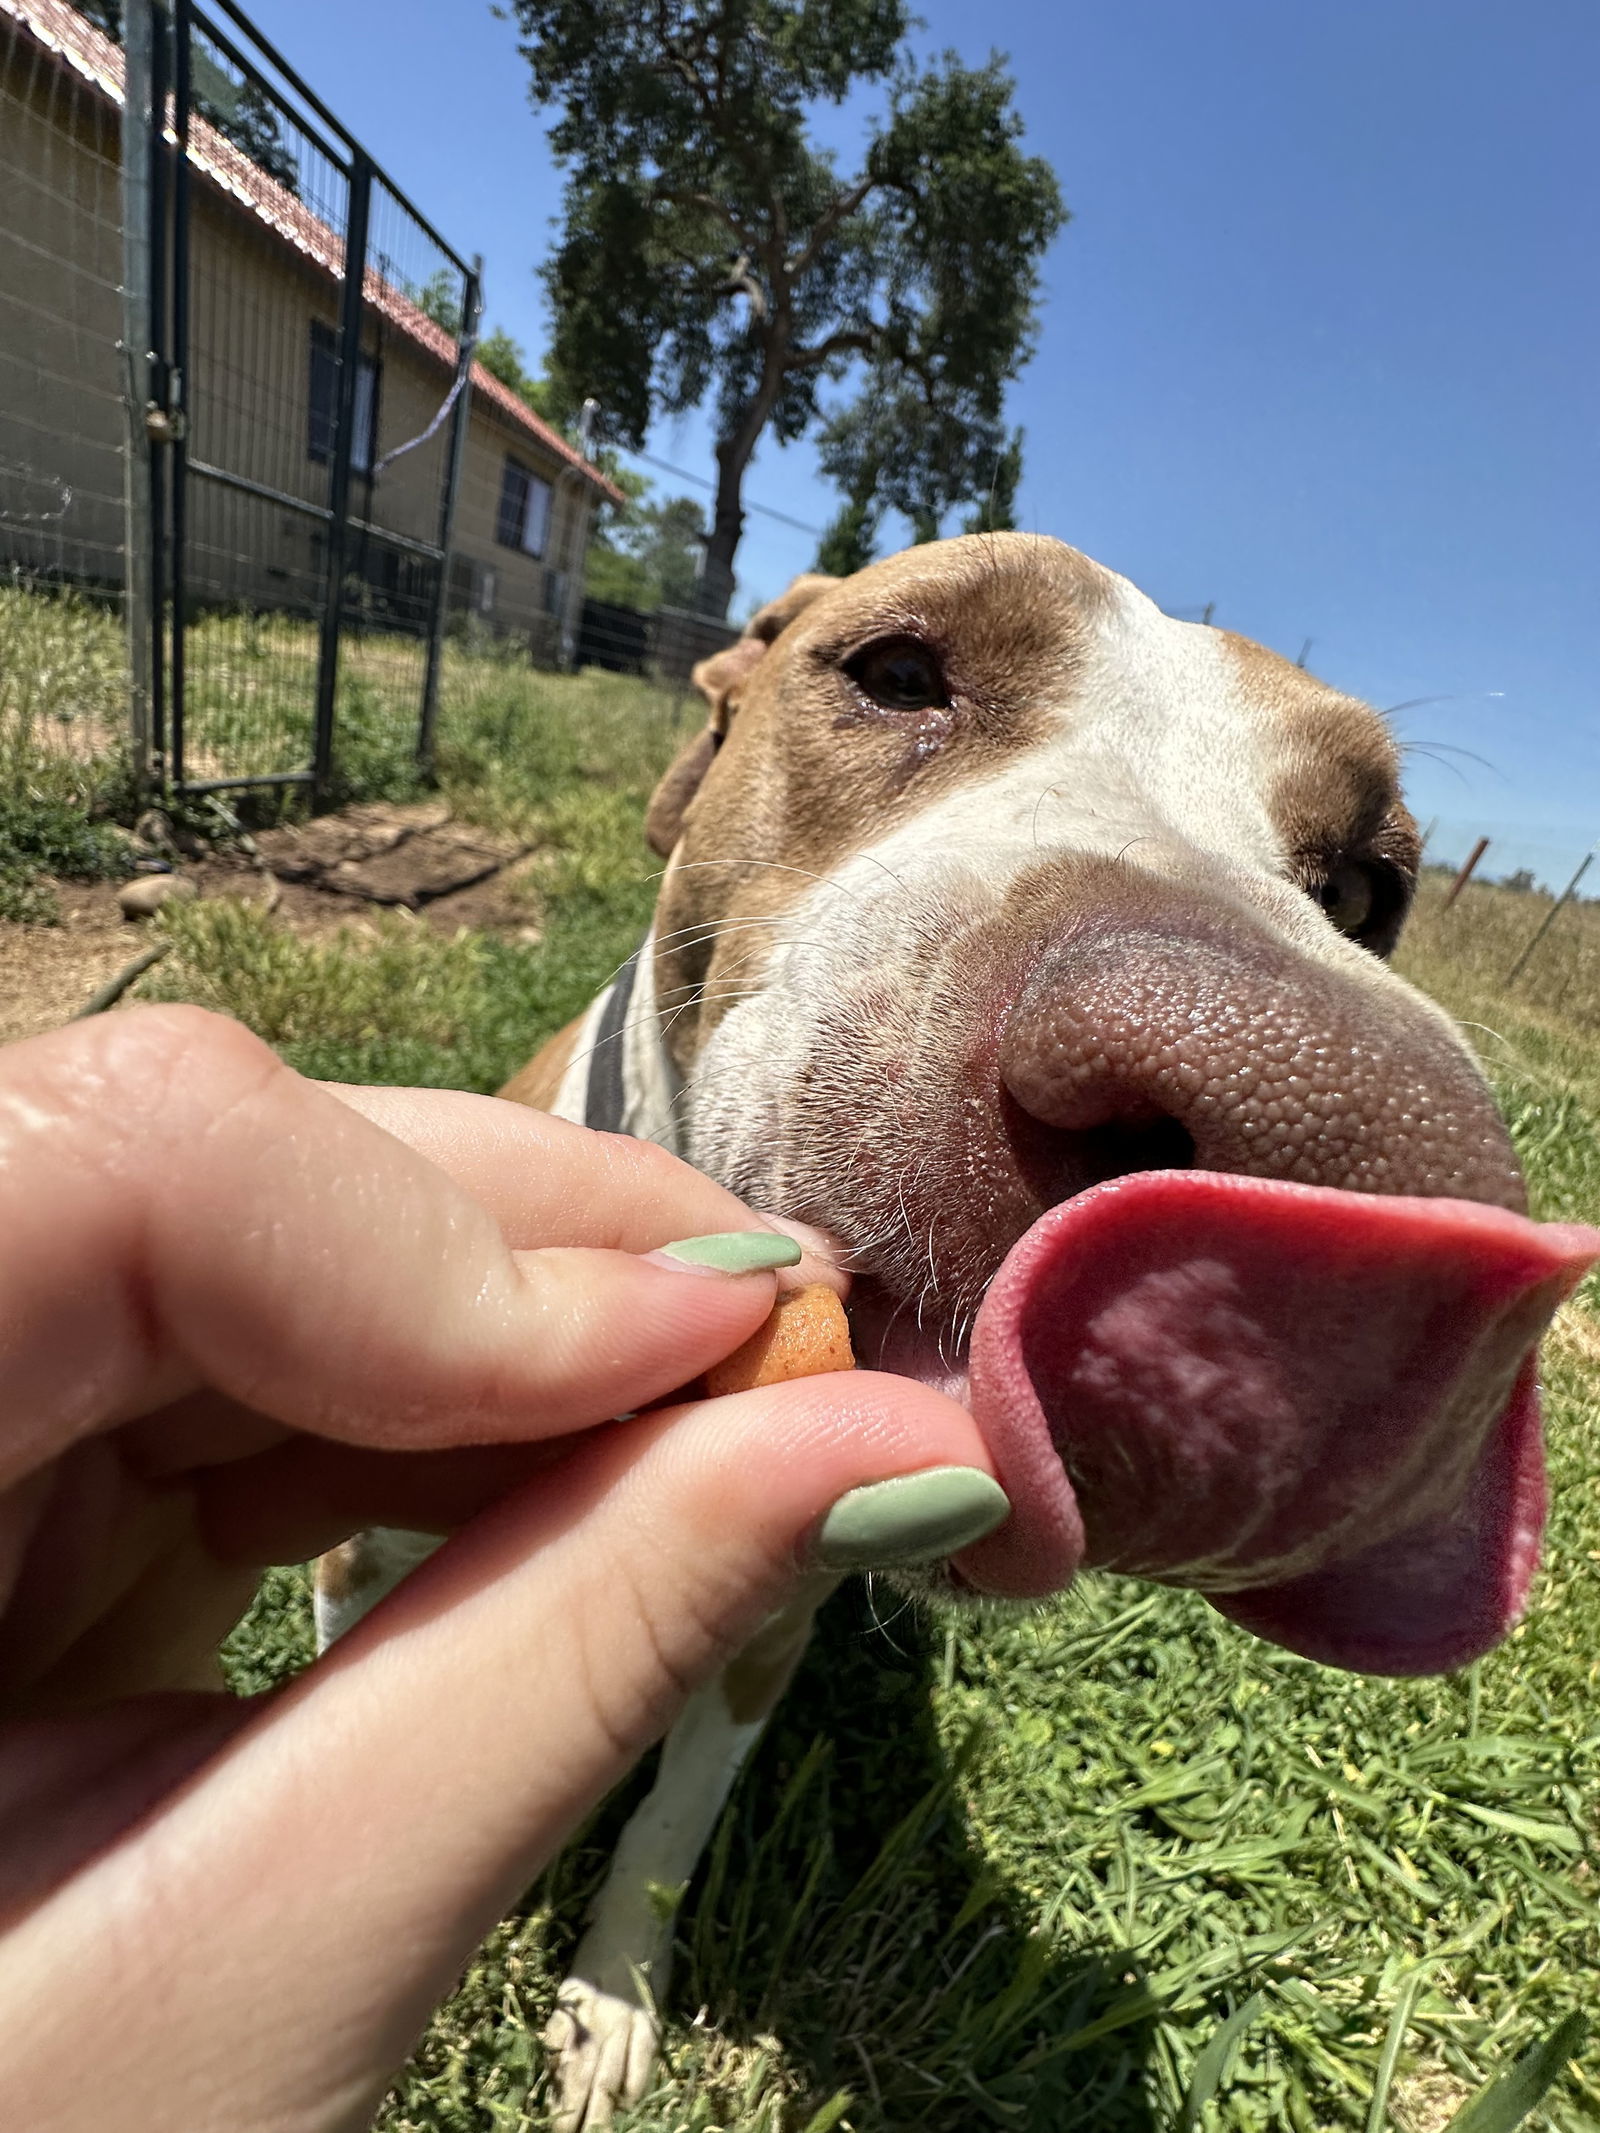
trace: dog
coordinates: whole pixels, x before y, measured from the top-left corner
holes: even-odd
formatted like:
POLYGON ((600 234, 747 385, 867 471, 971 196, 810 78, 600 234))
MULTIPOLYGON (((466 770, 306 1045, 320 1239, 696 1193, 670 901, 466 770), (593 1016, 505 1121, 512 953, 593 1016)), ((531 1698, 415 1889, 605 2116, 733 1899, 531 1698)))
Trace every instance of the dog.
MULTIPOLYGON (((671 1147, 751 1203, 831 1232, 853 1275, 851 1321, 862 1362, 931 1382, 972 1405, 1013 1505, 1011 1521, 948 1568, 954 1590, 1026 1600, 1062 1590, 1080 1561, 1198 1588, 1247 1628, 1322 1661, 1378 1672, 1444 1671, 1498 1641, 1520 1610, 1536 1552, 1543 1498, 1531 1350, 1569 1279, 1529 1244, 1520 1171, 1486 1084, 1454 1025, 1387 966, 1412 898, 1420 855, 1393 739, 1378 714, 1244 638, 1169 618, 1125 580, 1053 539, 1005 533, 927 544, 842 580, 805 576, 694 675, 710 713, 651 801, 646 832, 666 864, 652 935, 605 994, 506 1086, 505 1097, 671 1147)), ((653 1789, 626 1829, 549 2027, 559 2125, 595 2129, 648 2087, 673 1931, 659 1892, 688 1882, 737 1773, 803 1649, 821 1587, 806 1592, 683 1716, 667 1738, 653 1789)), ((377 1535, 325 1558, 316 1601, 323 1640, 345 1628, 431 1542, 377 1535)))

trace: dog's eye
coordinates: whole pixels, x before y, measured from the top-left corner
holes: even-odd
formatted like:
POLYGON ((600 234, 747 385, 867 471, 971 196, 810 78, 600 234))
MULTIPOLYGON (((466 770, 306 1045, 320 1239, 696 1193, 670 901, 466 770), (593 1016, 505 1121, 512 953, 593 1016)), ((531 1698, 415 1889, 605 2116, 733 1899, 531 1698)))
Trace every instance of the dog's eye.
POLYGON ((1393 918, 1398 891, 1388 871, 1370 863, 1348 862, 1336 867, 1314 887, 1313 894, 1331 923, 1352 939, 1363 942, 1384 930, 1393 918))
POLYGON ((948 706, 949 694, 938 660, 929 648, 914 639, 894 638, 871 643, 846 663, 845 671, 864 695, 885 710, 903 712, 948 706))

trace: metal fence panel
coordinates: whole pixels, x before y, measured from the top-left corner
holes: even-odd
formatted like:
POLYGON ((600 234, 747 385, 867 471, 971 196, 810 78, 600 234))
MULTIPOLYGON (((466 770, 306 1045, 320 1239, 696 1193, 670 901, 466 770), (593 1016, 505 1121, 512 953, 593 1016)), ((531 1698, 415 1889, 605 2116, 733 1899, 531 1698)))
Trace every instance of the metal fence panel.
POLYGON ((114 45, 58 1, 20 13, 13 0, 0 0, 0 185, 10 209, 0 221, 0 776, 33 753, 62 758, 86 767, 117 757, 126 744, 127 674, 122 632, 125 382, 119 350, 123 272, 119 116, 96 77, 121 66, 114 45), (76 65, 64 55, 81 43, 76 65))
POLYGON ((429 759, 479 280, 230 0, 84 0, 0 0, 0 463, 0 736, 100 760, 125 740, 130 695, 139 767, 180 792, 264 781, 336 791, 341 748, 429 759), (57 635, 65 648, 55 661, 37 655, 57 635))
POLYGON ((452 438, 464 414, 477 278, 226 0, 220 20, 186 0, 175 0, 172 299, 166 364, 181 397, 172 439, 170 668, 183 710, 174 721, 172 775, 189 790, 250 779, 306 779, 324 796, 335 786, 340 730, 363 746, 427 745, 445 606, 452 438))

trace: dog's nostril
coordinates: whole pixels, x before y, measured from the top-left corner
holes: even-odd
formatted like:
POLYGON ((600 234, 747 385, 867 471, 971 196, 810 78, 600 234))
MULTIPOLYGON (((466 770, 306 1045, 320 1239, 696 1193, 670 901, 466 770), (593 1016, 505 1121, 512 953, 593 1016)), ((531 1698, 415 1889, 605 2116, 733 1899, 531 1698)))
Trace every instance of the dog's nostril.
POLYGON ((1095 1181, 1142 1171, 1187 1169, 1196 1163, 1196 1147, 1191 1133, 1175 1118, 1165 1115, 1141 1122, 1113 1120, 1099 1127, 1082 1130, 1068 1137, 1077 1141, 1095 1170, 1095 1181))
POLYGON ((1030 1188, 1044 1206, 1054 1205, 1093 1185, 1136 1172, 1193 1168, 1198 1155, 1193 1137, 1179 1120, 1161 1112, 1137 1117, 1114 1117, 1094 1126, 1070 1129, 1055 1127, 1031 1114, 1006 1091, 1002 1093, 1002 1111, 1015 1159, 1030 1188))

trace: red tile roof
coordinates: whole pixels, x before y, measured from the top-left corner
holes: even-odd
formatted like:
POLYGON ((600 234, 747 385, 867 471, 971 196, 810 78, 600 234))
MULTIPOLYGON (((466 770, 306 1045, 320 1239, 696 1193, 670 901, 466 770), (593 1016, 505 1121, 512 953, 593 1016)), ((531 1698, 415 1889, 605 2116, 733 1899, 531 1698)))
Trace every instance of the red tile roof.
MULTIPOLYGON (((294 195, 197 114, 191 117, 190 162, 216 187, 336 281, 343 280, 343 239, 294 195)), ((0 0, 0 13, 20 23, 41 46, 119 107, 123 100, 124 68, 122 49, 63 0, 0 0)), ((623 493, 507 386, 480 363, 473 362, 472 391, 548 451, 584 475, 610 502, 624 504, 623 493)), ((367 304, 452 373, 457 363, 457 340, 418 307, 410 297, 369 266, 365 269, 364 292, 367 304)))

